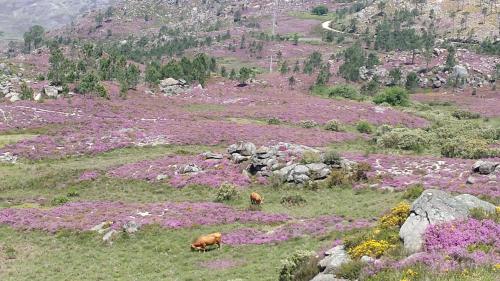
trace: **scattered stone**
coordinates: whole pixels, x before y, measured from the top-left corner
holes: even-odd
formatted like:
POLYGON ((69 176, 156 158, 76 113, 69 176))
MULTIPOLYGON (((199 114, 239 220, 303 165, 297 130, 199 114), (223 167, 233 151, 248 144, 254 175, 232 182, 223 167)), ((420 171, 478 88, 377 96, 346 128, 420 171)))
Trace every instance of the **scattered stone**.
POLYGON ((256 147, 253 143, 249 142, 239 142, 239 143, 229 146, 228 151, 231 154, 237 153, 243 156, 251 156, 256 153, 256 147))
POLYGON ((204 159, 214 159, 219 160, 224 158, 223 154, 221 154, 210 152, 206 152, 201 155, 204 157, 206 158, 204 159))
POLYGON ((105 221, 107 222, 103 222, 95 226, 90 229, 91 231, 95 231, 101 234, 105 232, 111 227, 113 223, 109 221, 105 221))
POLYGON ((500 163, 497 163, 489 161, 484 161, 480 160, 476 162, 475 162, 472 167, 472 172, 474 173, 478 173, 482 175, 488 175, 495 172, 496 168, 500 166, 500 163))
POLYGON ((467 179, 466 184, 475 184, 476 180, 473 176, 469 176, 467 179))
POLYGON ((377 260, 373 258, 368 256, 362 256, 360 259, 361 262, 368 263, 372 263, 376 261, 377 260))
POLYGON ((112 243, 113 238, 118 234, 118 231, 117 231, 113 229, 109 231, 103 236, 103 241, 105 242, 112 243))
POLYGON ((325 258, 324 258, 319 262, 319 266, 323 269, 325 269, 321 272, 328 274, 328 273, 332 273, 342 265, 351 261, 351 260, 348 254, 345 250, 345 249, 344 245, 339 245, 325 252, 325 258))
POLYGON ((13 155, 9 152, 4 152, 6 153, 0 154, 0 162, 2 162, 14 164, 17 162, 17 156, 13 155))
POLYGON ((167 179, 168 177, 169 176, 162 174, 158 174, 160 175, 157 175, 156 179, 157 181, 161 181, 167 179))
POLYGON ((179 173, 183 174, 194 173, 198 173, 202 171, 202 169, 195 164, 186 164, 188 165, 184 165, 180 168, 179 173))
POLYGON ((172 96, 187 92, 188 88, 186 84, 186 81, 182 80, 177 80, 173 78, 167 78, 165 79, 160 81, 160 91, 166 96, 172 96))
POLYGON ((130 234, 134 233, 138 231, 140 227, 140 225, 134 221, 130 221, 123 225, 123 229, 126 233, 130 234))

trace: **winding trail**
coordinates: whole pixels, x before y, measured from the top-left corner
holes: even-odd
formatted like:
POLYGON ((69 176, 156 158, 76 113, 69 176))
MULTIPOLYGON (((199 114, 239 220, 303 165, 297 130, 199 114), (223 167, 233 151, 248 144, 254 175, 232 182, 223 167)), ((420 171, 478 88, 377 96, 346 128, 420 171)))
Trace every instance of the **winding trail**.
POLYGON ((360 35, 356 33, 349 33, 342 31, 334 29, 330 27, 331 25, 332 20, 331 20, 324 22, 321 24, 323 29, 343 34, 356 36, 356 37, 360 35))

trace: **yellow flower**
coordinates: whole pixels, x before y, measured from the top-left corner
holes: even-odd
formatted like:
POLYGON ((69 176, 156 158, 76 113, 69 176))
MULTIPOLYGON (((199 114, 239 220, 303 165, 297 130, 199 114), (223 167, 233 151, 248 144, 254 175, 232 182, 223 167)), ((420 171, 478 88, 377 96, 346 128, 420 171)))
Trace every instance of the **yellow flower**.
POLYGON ((410 205, 406 202, 400 202, 398 205, 391 209, 391 211, 387 214, 380 218, 380 224, 382 227, 386 227, 401 226, 405 221, 409 215, 410 213, 410 205))
POLYGON ((414 277, 418 275, 418 273, 410 268, 411 269, 407 269, 405 272, 405 275, 410 277, 414 277))
POLYGON ((495 264, 494 268, 495 272, 496 270, 500 270, 500 263, 496 263, 498 264, 495 264))
POLYGON ((364 242, 349 250, 349 254, 351 255, 353 259, 358 259, 362 257, 363 256, 367 256, 375 258, 377 258, 383 255, 385 251, 387 251, 391 246, 387 241, 383 240, 369 240, 364 242))

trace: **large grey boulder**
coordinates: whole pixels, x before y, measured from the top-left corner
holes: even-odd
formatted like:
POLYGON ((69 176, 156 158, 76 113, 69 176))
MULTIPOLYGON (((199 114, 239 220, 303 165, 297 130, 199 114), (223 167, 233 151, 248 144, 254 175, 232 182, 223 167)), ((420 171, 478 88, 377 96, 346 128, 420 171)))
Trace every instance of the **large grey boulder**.
POLYGON ((468 71, 466 67, 462 65, 455 65, 453 68, 452 73, 452 77, 457 78, 467 78, 468 76, 468 71))
POLYGON ((336 278, 334 274, 330 274, 320 273, 314 277, 311 281, 349 281, 346 279, 342 279, 336 278))
POLYGON ((480 208, 487 212, 493 213, 496 212, 496 206, 488 202, 482 200, 472 195, 468 194, 463 194, 459 195, 454 197, 454 198, 461 203, 466 206, 469 210, 477 208, 480 208))
POLYGON ((500 166, 500 163, 496 162, 479 160, 480 161, 475 162, 472 167, 472 171, 475 173, 478 173, 484 175, 488 175, 495 172, 496 168, 500 166))
POLYGON ((399 233, 400 237, 404 240, 404 246, 407 251, 411 253, 415 253, 421 250, 423 245, 423 234, 428 226, 456 220, 465 219, 469 216, 469 210, 473 208, 482 208, 488 211, 494 210, 496 207, 489 203, 467 194, 454 197, 447 193, 440 190, 430 189, 425 191, 413 202, 410 215, 402 226, 399 233))
POLYGON ((240 143, 233 144, 228 147, 228 153, 231 154, 237 153, 243 156, 252 156, 256 151, 256 145, 250 142, 238 142, 240 143))
POLYGON ((351 261, 351 260, 348 254, 345 249, 344 245, 339 245, 325 252, 325 258, 324 258, 319 262, 319 266, 323 269, 325 269, 321 272, 328 274, 328 273, 332 273, 342 265, 351 261))

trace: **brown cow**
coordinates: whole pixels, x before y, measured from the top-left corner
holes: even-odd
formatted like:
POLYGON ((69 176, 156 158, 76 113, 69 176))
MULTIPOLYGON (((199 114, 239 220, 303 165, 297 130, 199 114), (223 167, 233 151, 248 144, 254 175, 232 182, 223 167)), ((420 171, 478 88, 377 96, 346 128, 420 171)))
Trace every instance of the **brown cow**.
POLYGON ((263 197, 259 194, 255 192, 252 192, 250 196, 251 204, 256 205, 261 205, 259 204, 263 203, 263 197))
POLYGON ((200 251, 201 250, 206 251, 206 246, 217 245, 219 249, 220 248, 221 238, 222 237, 221 233, 214 233, 207 235, 198 237, 195 242, 191 245, 192 250, 196 250, 200 251))

